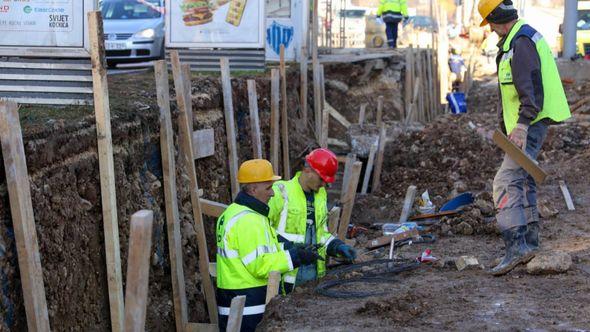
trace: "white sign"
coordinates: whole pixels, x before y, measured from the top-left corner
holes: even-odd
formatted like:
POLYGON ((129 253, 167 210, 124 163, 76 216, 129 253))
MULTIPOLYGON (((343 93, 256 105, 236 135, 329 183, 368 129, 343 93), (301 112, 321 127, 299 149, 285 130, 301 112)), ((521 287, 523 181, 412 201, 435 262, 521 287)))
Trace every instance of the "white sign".
POLYGON ((264 0, 167 0, 166 5, 166 47, 225 47, 264 48, 264 30, 265 26, 264 7, 264 0))
POLYGON ((87 44, 87 23, 86 13, 95 9, 95 0, 1 0, 0 5, 0 49, 0 54, 7 54, 7 49, 37 48, 52 48, 51 53, 56 53, 54 48, 65 49, 71 49, 73 53, 79 53, 87 44))

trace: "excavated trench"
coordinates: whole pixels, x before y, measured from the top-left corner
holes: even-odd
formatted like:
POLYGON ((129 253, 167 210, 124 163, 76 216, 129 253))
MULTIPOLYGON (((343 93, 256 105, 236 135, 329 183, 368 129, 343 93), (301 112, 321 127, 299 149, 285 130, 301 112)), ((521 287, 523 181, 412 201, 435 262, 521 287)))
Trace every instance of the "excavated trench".
MULTIPOLYGON (((50 321, 53 330, 110 330, 110 323, 105 262, 96 132, 93 109, 88 107, 23 107, 20 112, 31 191, 50 321)), ((117 202, 122 264, 126 267, 130 215, 141 209, 154 210, 154 220, 146 330, 174 330, 174 323, 169 258, 165 224, 165 212, 159 138, 159 120, 153 72, 109 77, 117 202)), ((394 120, 401 113, 403 56, 388 59, 340 65, 326 65, 327 100, 353 122, 360 103, 369 102, 368 111, 376 108, 377 95, 385 95, 385 120, 394 120)), ((194 129, 213 128, 215 133, 215 155, 196 161, 198 181, 205 198, 225 203, 230 202, 228 162, 221 85, 217 76, 195 76, 192 85, 194 129)), ((2 164, 0 170, 0 330, 27 330, 5 174, 2 164)), ((177 181, 185 275, 190 322, 206 322, 205 302, 201 290, 201 276, 197 270, 198 256, 186 173, 177 155, 177 181)), ((232 82, 240 162, 252 157, 246 79, 255 78, 257 82, 264 155, 268 155, 270 124, 270 80, 263 74, 253 77, 237 77, 232 82)), ((299 72, 291 69, 288 76, 290 154, 293 170, 300 166, 302 156, 315 145, 312 132, 299 119, 299 72)), ((205 218, 210 255, 214 259, 214 219, 205 218)), ((343 139, 343 127, 332 120, 330 136, 343 139)), ((172 101, 172 115, 175 132, 177 114, 176 105, 172 101)), ((310 81, 310 106, 312 89, 310 81)))

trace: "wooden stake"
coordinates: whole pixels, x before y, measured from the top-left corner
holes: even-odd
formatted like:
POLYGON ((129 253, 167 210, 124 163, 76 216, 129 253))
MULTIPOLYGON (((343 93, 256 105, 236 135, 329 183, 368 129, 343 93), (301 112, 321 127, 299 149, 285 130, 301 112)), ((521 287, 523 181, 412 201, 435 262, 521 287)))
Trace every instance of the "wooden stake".
POLYGON ((411 45, 406 52, 406 60, 405 83, 405 99, 404 97, 405 105, 405 117, 407 117, 410 110, 412 103, 413 89, 413 49, 411 45))
POLYGON ((380 131, 379 141, 379 145, 376 159, 375 168, 374 175, 373 173, 372 191, 375 192, 380 189, 381 181, 381 175, 384 158, 384 153, 387 141, 387 130, 385 124, 382 123, 380 131))
POLYGON ((187 113, 187 109, 193 109, 189 105, 185 105, 185 92, 182 76, 180 72, 180 61, 177 50, 173 50, 169 53, 172 65, 177 98, 177 102, 179 109, 179 135, 184 139, 178 139, 181 143, 181 152, 182 158, 186 164, 191 188, 190 193, 196 232, 199 257, 199 270, 201 274, 207 307, 211 323, 216 324, 218 320, 215 293, 209 271, 209 264, 208 249, 199 196, 199 190, 193 153, 192 142, 189 124, 189 118, 187 113))
POLYGON ((377 143, 379 142, 375 142, 375 143, 371 145, 369 155, 367 166, 365 170, 364 179, 363 181, 361 193, 363 194, 367 194, 368 187, 374 163, 376 151, 377 149, 377 143))
POLYGON ((259 118, 258 106, 256 86, 256 80, 248 80, 247 83, 249 103, 250 117, 251 130, 253 150, 253 154, 254 158, 259 159, 263 158, 261 138, 259 118))
POLYGON ((135 213, 131 218, 129 242, 125 303, 125 331, 130 332, 138 332, 145 331, 145 324, 147 303, 151 248, 152 236, 153 212, 149 210, 142 210, 135 213))
MULTIPOLYGON (((192 77, 191 71, 190 64, 181 64, 181 70, 184 83, 185 91, 185 95, 186 101, 185 105, 192 105, 192 90, 191 75, 192 77)), ((189 120, 190 132, 193 134, 194 130, 193 112, 192 107, 188 111, 187 115, 189 116, 189 120)))
POLYGON ((227 327, 226 332, 236 332, 240 331, 242 322, 243 312, 246 300, 246 296, 242 295, 243 296, 238 296, 233 298, 231 302, 230 308, 230 312, 229 314, 227 327))
POLYGON ((272 165, 275 174, 279 174, 279 137, 280 117, 279 113, 280 87, 280 75, 279 70, 275 69, 271 69, 271 122, 270 126, 271 131, 270 140, 271 138, 270 151, 270 161, 272 165))
POLYGON ((17 104, 13 102, 0 100, 0 137, 10 204, 15 240, 27 322, 28 331, 50 331, 46 299, 43 280, 43 273, 41 263, 30 190, 30 185, 27 168, 17 104))
POLYGON ((269 274, 267 287, 266 298, 266 302, 264 303, 268 304, 272 299, 273 298, 279 294, 279 288, 281 279, 281 275, 280 272, 276 271, 271 271, 269 274))
POLYGON ((325 77, 324 66, 320 64, 320 89, 321 93, 322 117, 322 129, 321 134, 322 140, 320 144, 321 147, 328 148, 329 121, 330 113, 326 106, 325 93, 325 77))
POLYGON ((342 202, 343 203, 342 214, 339 225, 338 230, 338 238, 343 239, 345 238, 350 221, 354 204, 362 166, 362 162, 354 162, 346 191, 346 195, 342 202))
POLYGON ((229 62, 228 58, 222 57, 220 60, 222 86, 223 90, 224 110, 228 149, 232 199, 236 197, 239 191, 239 186, 237 178, 238 166, 237 144, 236 139, 233 103, 232 96, 232 90, 230 72, 229 62))
POLYGON ((417 187, 412 185, 408 187, 401 214, 399 222, 401 223, 405 223, 408 219, 409 215, 411 212, 413 206, 417 188, 417 187))
POLYGON ((281 122, 282 140, 282 149, 283 171, 283 177, 286 179, 290 179, 291 175, 289 151, 289 139, 288 116, 288 110, 287 81, 286 77, 285 54, 285 48, 283 44, 281 44, 280 59, 281 92, 282 105, 280 118, 281 122))
POLYGON ((112 331, 122 331, 124 326, 124 305, 122 279, 116 197, 114 163, 111 130, 111 125, 107 76, 105 66, 105 52, 103 36, 103 23, 100 11, 88 12, 90 50, 92 66, 95 114, 98 143, 98 153, 102 204, 103 224, 104 228, 106 257, 111 323, 112 331))
POLYGON ((364 103, 360 105, 359 118, 359 122, 358 120, 359 125, 363 126, 365 119, 366 115, 366 111, 367 105, 368 104, 364 103))
POLYGON ((329 214, 328 223, 328 229, 331 234, 336 234, 341 211, 341 207, 335 206, 330 210, 329 214))
POLYGON ((336 110, 329 104, 326 102, 324 107, 328 110, 329 114, 346 128, 348 129, 350 127, 351 123, 340 113, 336 110))
POLYGON ((176 327, 176 332, 182 332, 185 326, 188 322, 184 273, 183 269, 182 250, 176 181, 175 151, 173 137, 173 132, 170 109, 170 104, 168 74, 167 64, 163 59, 155 62, 154 67, 156 82, 157 97, 160 113, 160 143, 162 159, 164 193, 166 208, 166 216, 168 243, 171 265, 171 274, 176 327))
POLYGON ((384 97, 383 96, 379 96, 378 99, 377 108, 376 119, 376 123, 377 127, 381 127, 383 114, 384 101, 384 97))
POLYGON ((505 153, 528 173, 534 178, 537 184, 541 184, 546 178, 548 176, 546 172, 538 166, 538 164, 533 160, 521 149, 509 140, 507 136, 497 129, 496 130, 492 137, 495 144, 499 146, 505 153))
POLYGON ((573 211, 575 210, 575 207, 569 191, 567 186, 563 180, 560 180, 559 182, 560 188, 564 197, 568 210, 573 211))
POLYGON ((322 117, 322 110, 321 87, 321 75, 319 63, 316 56, 315 62, 313 62, 313 77, 314 99, 314 103, 315 125, 315 132, 316 140, 321 144, 322 134, 321 136, 322 124, 321 125, 322 117))
POLYGON ((308 124, 308 108, 307 97, 308 91, 307 87, 308 81, 308 57, 306 45, 301 47, 300 72, 300 100, 302 120, 306 128, 308 124))
POLYGON ((350 153, 346 155, 346 157, 344 170, 343 175, 341 194, 340 201, 344 201, 347 194, 348 183, 349 183, 353 168, 353 166, 356 161, 356 154, 350 153))

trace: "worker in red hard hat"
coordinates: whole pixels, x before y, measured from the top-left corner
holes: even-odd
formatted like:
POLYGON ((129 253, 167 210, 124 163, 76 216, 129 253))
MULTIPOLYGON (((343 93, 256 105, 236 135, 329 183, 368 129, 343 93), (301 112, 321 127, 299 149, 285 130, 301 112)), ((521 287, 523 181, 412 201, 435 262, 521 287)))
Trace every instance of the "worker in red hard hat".
POLYGON ((351 263, 356 257, 356 251, 337 238, 328 231, 328 214, 326 184, 334 182, 338 166, 336 155, 328 149, 321 148, 314 150, 305 157, 305 166, 290 180, 276 182, 273 186, 275 193, 268 204, 270 208, 269 217, 271 224, 277 231, 279 241, 284 243, 284 249, 288 251, 291 246, 297 246, 306 248, 313 247, 318 248, 319 255, 323 258, 312 264, 301 266, 297 269, 283 274, 283 286, 286 293, 291 292, 295 286, 324 276, 326 271, 325 260, 326 255, 343 258, 351 263))

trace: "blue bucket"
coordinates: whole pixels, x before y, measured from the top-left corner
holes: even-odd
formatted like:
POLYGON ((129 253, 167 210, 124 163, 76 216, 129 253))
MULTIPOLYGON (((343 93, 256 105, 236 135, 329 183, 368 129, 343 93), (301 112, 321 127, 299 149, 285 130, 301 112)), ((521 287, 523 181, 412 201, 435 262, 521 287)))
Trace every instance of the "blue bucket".
POLYGON ((448 93, 446 97, 447 102, 448 101, 451 111, 452 114, 462 114, 467 113, 467 106, 465 98, 465 94, 461 92, 454 92, 452 93, 448 93))

